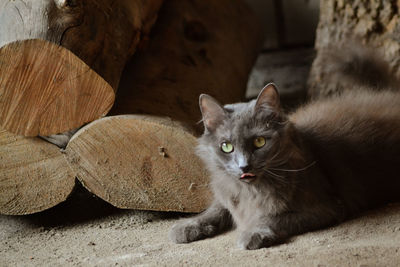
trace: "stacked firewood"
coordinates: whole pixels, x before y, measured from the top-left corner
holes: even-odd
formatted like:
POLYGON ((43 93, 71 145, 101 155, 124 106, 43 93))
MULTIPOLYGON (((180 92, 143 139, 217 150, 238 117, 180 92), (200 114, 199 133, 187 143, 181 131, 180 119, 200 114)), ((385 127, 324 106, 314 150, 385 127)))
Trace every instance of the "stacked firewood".
POLYGON ((73 190, 76 178, 90 191, 115 206, 122 208, 193 212, 199 212, 207 206, 210 198, 207 173, 195 154, 196 138, 201 132, 198 96, 202 93, 209 93, 224 102, 236 102, 243 98, 248 75, 262 42, 259 26, 251 11, 241 0, 204 1, 156 0, 89 0, 85 1, 75 0, 18 1, 0 0, 0 214, 28 214, 41 211, 64 201, 73 190), (79 128, 63 149, 38 137, 66 132, 79 128))

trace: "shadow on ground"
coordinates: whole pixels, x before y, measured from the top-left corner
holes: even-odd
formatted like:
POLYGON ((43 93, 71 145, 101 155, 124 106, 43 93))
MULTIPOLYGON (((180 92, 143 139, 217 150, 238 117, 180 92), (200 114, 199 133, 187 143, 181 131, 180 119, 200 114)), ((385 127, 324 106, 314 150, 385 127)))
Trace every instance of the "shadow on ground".
MULTIPOLYGON (((89 221, 93 221, 113 215, 116 216, 134 212, 135 211, 120 209, 115 207, 98 197, 88 191, 78 182, 76 182, 75 187, 73 191, 67 200, 45 211, 29 215, 19 216, 10 216, 13 217, 20 217, 19 219, 38 227, 56 227, 72 225, 84 223, 89 221)), ((151 217, 156 217, 160 219, 165 219, 182 217, 186 215, 178 212, 169 212, 145 211, 144 212, 154 215, 151 217)))

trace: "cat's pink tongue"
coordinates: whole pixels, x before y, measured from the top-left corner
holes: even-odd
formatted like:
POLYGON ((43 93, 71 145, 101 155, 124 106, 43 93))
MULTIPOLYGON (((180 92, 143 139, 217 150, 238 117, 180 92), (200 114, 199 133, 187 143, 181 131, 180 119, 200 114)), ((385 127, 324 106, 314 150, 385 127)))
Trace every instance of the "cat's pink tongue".
POLYGON ((243 179, 255 177, 256 176, 252 173, 244 173, 241 175, 241 179, 243 179))

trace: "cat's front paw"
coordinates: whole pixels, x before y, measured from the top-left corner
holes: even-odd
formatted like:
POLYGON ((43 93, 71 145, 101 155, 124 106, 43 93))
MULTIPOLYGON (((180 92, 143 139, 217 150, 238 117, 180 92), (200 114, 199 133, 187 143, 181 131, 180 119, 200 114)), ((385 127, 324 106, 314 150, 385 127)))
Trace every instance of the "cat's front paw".
POLYGON ((184 220, 181 222, 179 222, 172 227, 169 233, 170 240, 176 243, 188 243, 208 237, 215 235, 217 229, 214 225, 204 223, 202 224, 194 220, 190 219, 188 220, 184 220))
POLYGON ((277 239, 275 234, 269 229, 259 229, 261 230, 251 231, 245 231, 240 234, 238 241, 238 245, 241 249, 245 249, 252 250, 267 247, 269 247, 277 243, 277 239))

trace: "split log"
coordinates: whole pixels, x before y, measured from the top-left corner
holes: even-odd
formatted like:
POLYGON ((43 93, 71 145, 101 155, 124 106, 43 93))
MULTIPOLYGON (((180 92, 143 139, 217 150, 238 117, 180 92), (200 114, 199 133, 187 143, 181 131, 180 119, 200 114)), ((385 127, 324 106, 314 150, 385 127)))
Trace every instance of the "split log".
POLYGON ((110 203, 120 208, 129 208, 150 210, 181 211, 193 212, 200 211, 208 204, 209 194, 207 174, 201 163, 194 155, 196 140, 192 134, 169 119, 161 119, 157 117, 134 115, 122 115, 108 117, 98 120, 81 129, 70 141, 66 149, 67 157, 78 178, 88 190, 110 203))
POLYGON ((141 40, 146 40, 151 27, 156 19, 162 0, 124 0, 120 1, 100 0, 68 0, 20 1, 0 0, 0 127, 14 133, 27 136, 50 135, 71 130, 105 115, 112 106, 123 68, 136 49, 141 40))
POLYGON ((201 93, 209 93, 224 102, 236 102, 241 100, 244 96, 248 74, 262 44, 261 31, 251 12, 243 2, 230 0, 212 1, 197 0, 191 1, 169 0, 164 5, 159 14, 159 19, 153 30, 152 37, 144 50, 137 53, 124 71, 115 106, 111 113, 115 115, 98 120, 84 127, 73 136, 66 148, 66 155, 79 180, 93 193, 117 207, 124 208, 170 211, 198 212, 206 208, 210 201, 209 181, 208 176, 200 160, 195 156, 196 138, 201 132, 198 98, 201 93), (134 113, 147 115, 117 115, 134 113))
POLYGON ((19 215, 35 213, 52 207, 65 200, 72 191, 75 184, 75 176, 71 170, 64 156, 57 147, 45 141, 38 138, 27 138, 10 134, 4 130, 0 130, 0 214, 19 215))
POLYGON ((314 98, 326 96, 336 92, 352 88, 354 84, 345 80, 335 79, 335 73, 336 69, 332 67, 326 59, 332 51, 332 49, 337 49, 336 53, 344 53, 337 48, 343 45, 347 46, 353 42, 360 43, 374 50, 377 54, 382 55, 382 59, 390 64, 390 70, 394 76, 400 77, 400 41, 399 37, 400 27, 399 1, 387 1, 383 0, 367 1, 320 0, 320 20, 317 32, 317 37, 315 46, 317 50, 317 56, 312 67, 309 78, 309 95, 314 98))

